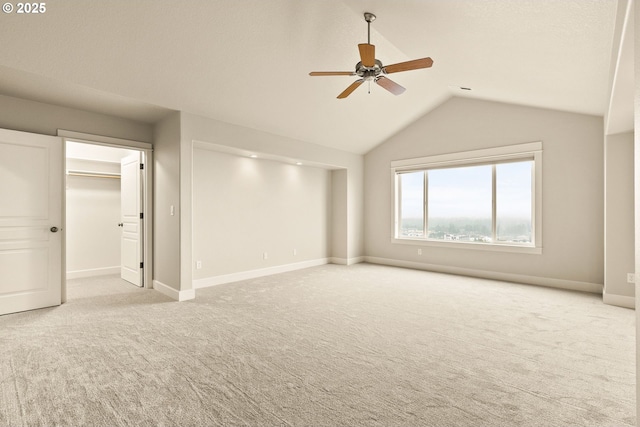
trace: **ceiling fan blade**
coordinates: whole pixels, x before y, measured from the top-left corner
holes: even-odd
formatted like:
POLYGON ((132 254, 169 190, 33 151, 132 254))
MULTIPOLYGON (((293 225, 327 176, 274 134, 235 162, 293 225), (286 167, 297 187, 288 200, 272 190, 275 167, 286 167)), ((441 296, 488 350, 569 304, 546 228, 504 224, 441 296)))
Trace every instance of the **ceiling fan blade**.
POLYGON ((352 76, 357 74, 354 72, 348 71, 350 72, 344 71, 335 71, 337 72, 332 71, 328 71, 326 72, 310 72, 309 75, 312 76, 344 76, 342 75, 348 76, 352 76))
POLYGON ((383 67, 383 72, 388 74, 397 72, 413 70, 417 69, 428 68, 432 66, 433 62, 431 58, 427 57, 427 58, 418 59, 390 65, 383 67))
POLYGON ((337 98, 340 99, 346 98, 348 96, 363 83, 364 79, 360 79, 358 80, 357 80, 348 87, 340 94, 339 94, 337 98))
POLYGON ((360 54, 362 64, 366 67, 373 67, 375 64, 375 46, 370 44, 359 44, 358 46, 360 54))
POLYGON ((406 89, 402 86, 385 77, 381 76, 376 79, 376 83, 395 95, 399 95, 403 93, 406 89))

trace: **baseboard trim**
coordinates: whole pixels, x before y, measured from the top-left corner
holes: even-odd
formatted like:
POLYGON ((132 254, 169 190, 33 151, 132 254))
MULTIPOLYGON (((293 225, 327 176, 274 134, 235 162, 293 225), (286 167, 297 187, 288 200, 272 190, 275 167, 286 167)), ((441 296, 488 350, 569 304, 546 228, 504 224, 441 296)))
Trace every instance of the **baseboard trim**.
POLYGON ((153 280, 153 288, 159 292, 177 301, 183 301, 190 300, 195 298, 195 289, 179 291, 157 280, 153 280))
POLYGON ((635 297, 617 295, 608 293, 605 291, 603 294, 603 301, 605 304, 617 306, 626 308, 635 309, 635 297))
POLYGON ((599 294, 603 294, 603 285, 594 283, 552 278, 506 273, 439 265, 392 259, 378 257, 366 256, 364 261, 369 263, 416 269, 442 273, 481 278, 549 287, 561 289, 579 291, 599 294))
POLYGON ((364 256, 360 256, 360 257, 345 258, 333 257, 329 258, 329 262, 332 264, 345 265, 351 265, 359 263, 365 262, 365 258, 364 256))
POLYGON ((66 274, 67 279, 74 279, 91 277, 109 275, 120 274, 121 270, 121 266, 115 266, 113 267, 107 267, 91 269, 70 271, 67 271, 66 274))
POLYGON ((234 273, 223 275, 213 276, 200 279, 193 280, 193 289, 199 289, 224 284, 282 273, 298 270, 321 265, 328 264, 330 259, 328 258, 322 258, 318 259, 283 265, 257 269, 234 273))

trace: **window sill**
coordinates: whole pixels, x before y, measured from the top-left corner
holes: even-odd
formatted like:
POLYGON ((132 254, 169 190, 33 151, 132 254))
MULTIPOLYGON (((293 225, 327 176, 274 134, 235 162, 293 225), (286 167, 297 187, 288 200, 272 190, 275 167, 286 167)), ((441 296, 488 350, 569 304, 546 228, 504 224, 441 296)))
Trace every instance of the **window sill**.
POLYGON ((399 238, 392 238, 391 242, 395 244, 400 244, 435 247, 453 249, 476 250, 492 252, 504 252, 530 254, 542 254, 542 248, 540 247, 518 245, 500 244, 475 243, 471 242, 447 241, 428 240, 424 239, 399 238))

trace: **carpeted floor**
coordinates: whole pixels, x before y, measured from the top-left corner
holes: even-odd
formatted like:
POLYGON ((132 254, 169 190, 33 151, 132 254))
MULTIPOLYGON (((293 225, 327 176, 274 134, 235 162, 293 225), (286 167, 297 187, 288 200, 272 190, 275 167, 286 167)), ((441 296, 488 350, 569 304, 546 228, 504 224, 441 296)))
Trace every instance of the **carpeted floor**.
POLYGON ((0 317, 0 426, 214 426, 218 425, 291 426, 635 426, 635 312, 602 304, 600 296, 373 265, 346 266, 329 265, 200 290, 195 301, 176 303, 155 291, 138 289, 113 277, 69 282, 69 302, 59 307, 0 317))

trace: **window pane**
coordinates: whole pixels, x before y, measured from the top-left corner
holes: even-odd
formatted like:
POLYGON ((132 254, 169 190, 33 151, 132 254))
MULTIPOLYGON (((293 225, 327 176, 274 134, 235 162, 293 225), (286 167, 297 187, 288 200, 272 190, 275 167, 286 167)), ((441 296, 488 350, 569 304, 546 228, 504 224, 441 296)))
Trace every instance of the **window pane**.
POLYGON ((496 164, 496 237, 499 242, 531 243, 532 239, 532 181, 531 183, 533 161, 524 161, 522 162, 496 164))
POLYGON ((400 213, 400 237, 424 237, 424 172, 419 172, 405 173, 399 175, 401 188, 400 213))
POLYGON ((474 242, 490 242, 492 234, 492 167, 489 165, 428 170, 428 237, 432 239, 474 242))

